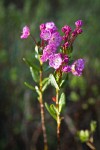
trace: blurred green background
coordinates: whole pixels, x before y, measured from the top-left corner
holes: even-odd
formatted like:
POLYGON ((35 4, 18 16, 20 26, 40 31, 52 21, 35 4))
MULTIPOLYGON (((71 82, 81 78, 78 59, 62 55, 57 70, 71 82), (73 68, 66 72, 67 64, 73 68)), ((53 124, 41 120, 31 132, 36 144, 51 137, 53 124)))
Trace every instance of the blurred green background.
MULTIPOLYGON (((76 130, 85 129, 89 129, 89 125, 91 120, 97 120, 97 128, 94 137, 94 142, 97 150, 100 150, 99 141, 100 143, 100 97, 99 93, 100 81, 100 45, 100 0, 78 0, 74 1, 68 0, 19 0, 21 1, 13 0, 0 0, 0 150, 43 150, 43 141, 41 127, 40 122, 40 118, 39 105, 37 99, 37 95, 24 86, 24 81, 28 81, 33 84, 33 82, 27 66, 23 62, 23 57, 26 57, 32 61, 34 53, 34 44, 31 38, 29 38, 26 40, 21 40, 20 37, 23 25, 29 25, 31 29, 31 32, 38 41, 39 39, 39 25, 46 22, 50 21, 54 21, 59 29, 66 24, 70 25, 74 30, 74 22, 79 19, 83 20, 84 24, 83 28, 83 32, 76 40, 74 44, 74 54, 73 54, 76 59, 80 57, 86 59, 86 64, 84 72, 82 77, 75 77, 70 75, 68 83, 66 87, 65 92, 67 98, 66 101, 65 120, 69 117, 74 123, 76 130)), ((62 150, 88 150, 88 148, 85 144, 81 144, 79 140, 74 136, 72 131, 70 128, 70 122, 66 121, 62 123, 61 136, 61 140, 62 150)), ((45 109, 46 113, 46 123, 48 136, 49 150, 53 150, 56 149, 56 124, 45 109)), ((51 87, 45 92, 45 100, 50 103, 51 101, 51 97, 54 93, 51 87), (49 92, 51 89, 51 93, 49 92)))

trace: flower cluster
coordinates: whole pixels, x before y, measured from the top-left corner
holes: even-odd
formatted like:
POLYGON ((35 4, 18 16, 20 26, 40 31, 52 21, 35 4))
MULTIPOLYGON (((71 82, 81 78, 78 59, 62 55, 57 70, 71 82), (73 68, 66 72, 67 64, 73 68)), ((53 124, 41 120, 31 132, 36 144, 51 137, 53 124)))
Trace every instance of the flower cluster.
MULTIPOLYGON (((41 24, 40 27, 40 32, 41 30, 40 37, 41 39, 46 42, 46 46, 42 46, 44 47, 43 49, 43 53, 41 58, 42 62, 44 62, 48 60, 49 60, 49 64, 52 68, 52 60, 57 56, 54 56, 57 50, 57 49, 59 46, 62 40, 62 38, 57 30, 57 28, 53 22, 48 22, 44 24, 41 24)), ((53 65, 55 66, 54 68, 56 69, 60 66, 58 65, 56 66, 57 65, 53 65)), ((59 63, 60 64, 60 60, 59 63)), ((57 64, 56 62, 55 64, 57 64)))
MULTIPOLYGON (((78 35, 82 33, 82 28, 81 28, 83 24, 82 20, 79 20, 75 22, 75 28, 73 32, 71 28, 71 27, 67 25, 66 25, 62 27, 62 31, 64 35, 61 36, 54 22, 48 22, 40 25, 40 37, 42 42, 41 43, 40 47, 43 49, 41 57, 41 61, 44 62, 49 61, 49 66, 54 68, 56 70, 61 70, 63 72, 67 72, 65 73, 72 72, 72 74, 76 76, 80 76, 81 75, 84 68, 84 63, 86 62, 82 59, 81 58, 77 60, 70 65, 70 60, 69 55, 72 51, 72 46, 75 39, 78 35), (57 52, 59 45, 60 47, 60 52, 57 52)), ((22 32, 21 38, 27 38, 30 34, 30 30, 26 25, 23 29, 23 34, 22 32)))
POLYGON ((82 33, 82 28, 81 28, 83 24, 82 20, 79 20, 75 22, 76 29, 75 27, 74 31, 72 31, 71 27, 67 25, 66 24, 63 28, 62 26, 62 31, 64 34, 63 38, 64 42, 63 46, 61 47, 66 51, 67 48, 72 46, 73 43, 75 39, 78 35, 82 33))
POLYGON ((75 61, 72 65, 68 65, 70 60, 69 59, 67 52, 69 48, 71 48, 74 41, 78 34, 82 33, 82 29, 81 28, 83 24, 82 20, 79 20, 75 22, 75 25, 76 27, 73 32, 71 28, 71 27, 67 25, 66 24, 63 28, 62 26, 62 31, 64 34, 64 36, 60 36, 59 32, 58 32, 57 28, 53 22, 49 22, 40 25, 40 29, 41 33, 40 34, 40 38, 45 42, 45 46, 43 47, 43 51, 41 59, 43 63, 44 62, 48 60, 49 60, 49 66, 55 68, 53 69, 59 70, 59 69, 63 72, 72 72, 73 75, 79 76, 81 75, 84 68, 84 61, 83 59, 79 59, 75 61), (61 46, 62 51, 59 53, 55 53, 57 52, 57 48, 61 45, 61 46), (62 41, 62 46, 61 44, 62 41))
POLYGON ((65 72, 72 72, 73 75, 77 76, 81 76, 82 74, 82 72, 84 68, 84 63, 85 63, 84 59, 81 59, 81 58, 77 60, 70 66, 68 65, 64 67, 63 67, 62 71, 65 72))

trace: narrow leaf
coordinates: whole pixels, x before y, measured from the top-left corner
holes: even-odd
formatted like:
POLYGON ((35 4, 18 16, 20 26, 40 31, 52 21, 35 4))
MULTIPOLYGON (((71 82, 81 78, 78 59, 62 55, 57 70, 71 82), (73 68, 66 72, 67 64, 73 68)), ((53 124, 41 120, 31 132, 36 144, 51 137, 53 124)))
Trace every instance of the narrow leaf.
POLYGON ((95 132, 97 124, 97 122, 95 121, 91 121, 90 126, 90 128, 91 132, 95 132))
POLYGON ((39 96, 41 93, 39 89, 38 86, 35 86, 35 89, 39 96))
POLYGON ((38 72, 34 69, 32 68, 34 67, 30 67, 30 71, 33 79, 36 83, 37 82, 39 81, 39 77, 38 72))
POLYGON ((45 102, 45 106, 48 111, 52 117, 56 120, 57 120, 57 117, 55 111, 46 103, 45 102))
POLYGON ((48 78, 44 78, 42 82, 42 86, 43 85, 47 82, 48 82, 49 78, 47 77, 48 78))
POLYGON ((59 112, 61 112, 63 107, 64 107, 66 103, 65 100, 65 95, 66 94, 62 93, 59 100, 59 112))
POLYGON ((49 84, 50 84, 49 78, 45 78, 42 83, 43 84, 42 91, 44 92, 49 84))
POLYGON ((23 61, 29 66, 31 66, 31 63, 25 58, 23 58, 23 61))
POLYGON ((35 52, 38 54, 39 53, 38 50, 39 49, 37 45, 35 47, 35 52))
POLYGON ((60 87, 62 87, 65 81, 66 80, 62 80, 60 84, 60 87))
POLYGON ((32 61, 32 63, 28 60, 25 58, 23 58, 23 60, 28 66, 33 68, 34 70, 39 71, 39 68, 35 65, 34 65, 32 61))
POLYGON ((54 106, 56 105, 51 104, 50 107, 54 113, 59 115, 59 113, 56 107, 54 106))
POLYGON ((30 89, 32 90, 36 90, 35 89, 33 86, 26 82, 23 83, 30 89))
POLYGON ((52 75, 54 74, 50 74, 49 78, 52 86, 53 86, 57 89, 59 89, 59 87, 54 76, 52 75))

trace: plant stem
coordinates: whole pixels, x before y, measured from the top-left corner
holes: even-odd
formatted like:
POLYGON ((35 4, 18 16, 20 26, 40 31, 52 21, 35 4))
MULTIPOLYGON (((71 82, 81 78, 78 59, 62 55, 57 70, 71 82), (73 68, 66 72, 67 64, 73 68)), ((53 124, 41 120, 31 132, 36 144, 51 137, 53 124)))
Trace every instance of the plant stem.
POLYGON ((96 149, 92 142, 89 141, 86 143, 91 150, 96 150, 96 149))
MULTIPOLYGON (((57 112, 57 137, 58 145, 57 150, 60 150, 60 125, 61 123, 60 116, 57 112)), ((56 107, 59 113, 59 100, 58 102, 59 91, 60 90, 56 89, 56 107)))
POLYGON ((40 91, 39 100, 40 104, 41 116, 42 129, 43 133, 44 143, 44 150, 48 150, 47 140, 47 136, 46 131, 45 122, 44 109, 43 98, 42 85, 43 71, 42 67, 42 63, 40 60, 40 82, 39 87, 40 85, 40 91))
POLYGON ((31 37, 36 45, 37 45, 37 43, 35 39, 32 35, 31 33, 30 35, 31 37))

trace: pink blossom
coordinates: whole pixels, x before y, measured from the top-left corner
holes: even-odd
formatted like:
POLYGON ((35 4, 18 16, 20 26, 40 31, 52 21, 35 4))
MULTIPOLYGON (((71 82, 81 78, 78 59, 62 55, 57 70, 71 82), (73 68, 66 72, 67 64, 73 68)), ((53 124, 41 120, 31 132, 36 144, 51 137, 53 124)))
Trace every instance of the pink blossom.
POLYGON ((59 46, 62 40, 62 38, 59 33, 60 32, 56 32, 52 34, 50 40, 49 39, 49 44, 54 44, 57 48, 59 46))
POLYGON ((82 70, 83 72, 85 62, 83 58, 82 60, 81 58, 77 60, 72 64, 71 69, 72 74, 76 76, 81 76, 82 74, 82 70))
POLYGON ((41 34, 40 35, 41 39, 45 40, 46 41, 50 39, 51 37, 51 32, 48 30, 42 30, 41 34))
POLYGON ((40 27, 40 29, 41 31, 45 29, 45 24, 41 24, 40 27))
POLYGON ((83 31, 80 27, 77 31, 77 34, 81 34, 83 31))
POLYGON ((67 34, 69 34, 72 30, 70 26, 66 25, 63 27, 62 28, 62 32, 63 32, 67 34))
POLYGON ((71 66, 67 65, 68 66, 63 66, 62 69, 62 71, 67 73, 71 71, 71 66))
POLYGON ((55 68, 53 69, 57 69, 61 66, 62 62, 62 58, 60 53, 56 53, 58 54, 51 55, 49 58, 49 66, 55 68))
POLYGON ((47 22, 45 25, 46 29, 52 31, 50 32, 54 32, 57 31, 57 27, 55 26, 54 22, 47 22))
POLYGON ((42 62, 44 62, 48 60, 50 56, 54 54, 56 52, 57 48, 56 49, 55 45, 51 44, 52 45, 47 45, 43 50, 43 55, 41 57, 42 62))
POLYGON ((22 35, 20 37, 21 39, 25 39, 28 38, 29 34, 30 36, 30 30, 28 26, 24 26, 26 27, 23 27, 22 35))
POLYGON ((79 28, 83 26, 83 21, 81 20, 79 20, 75 22, 76 27, 79 28))
POLYGON ((69 42, 65 42, 67 43, 64 43, 64 47, 65 49, 68 48, 69 44, 69 42))

